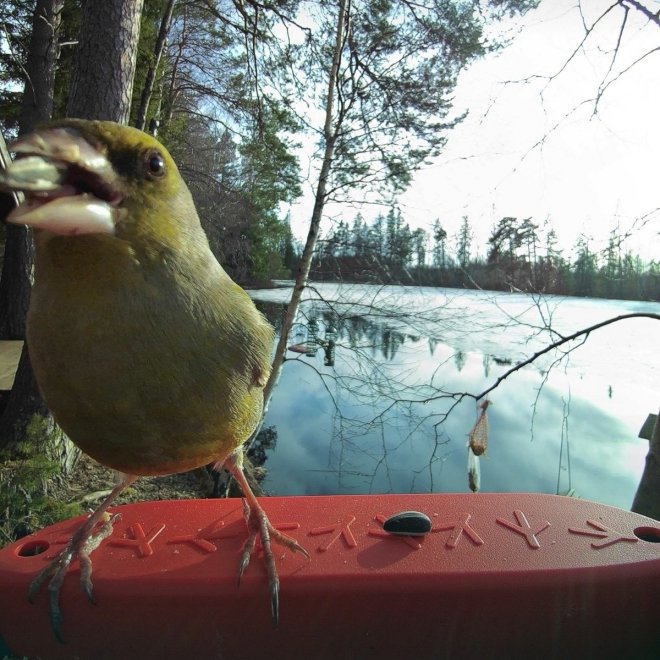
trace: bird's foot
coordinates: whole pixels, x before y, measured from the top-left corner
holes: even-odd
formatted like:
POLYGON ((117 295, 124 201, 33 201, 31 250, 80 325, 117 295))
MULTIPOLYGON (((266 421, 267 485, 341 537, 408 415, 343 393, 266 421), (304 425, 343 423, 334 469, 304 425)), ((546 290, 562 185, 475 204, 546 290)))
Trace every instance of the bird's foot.
POLYGON ((105 499, 90 516, 75 532, 67 545, 33 580, 28 591, 28 599, 32 603, 42 584, 48 579, 49 606, 51 625, 54 635, 60 642, 64 642, 61 632, 62 617, 59 602, 59 594, 68 569, 74 558, 78 558, 81 572, 80 577, 82 588, 90 601, 94 603, 91 578, 92 566, 90 555, 112 532, 113 524, 121 515, 107 513, 107 509, 120 493, 138 477, 124 474, 122 479, 105 499))
POLYGON ((274 624, 277 625, 279 620, 279 580, 271 545, 271 539, 278 544, 288 548, 294 552, 298 552, 310 559, 308 552, 294 539, 280 532, 273 527, 264 511, 258 504, 251 507, 245 498, 243 502, 245 518, 249 534, 243 548, 239 567, 238 580, 239 584, 242 576, 249 563, 256 544, 257 535, 260 535, 264 557, 264 561, 268 577, 270 595, 271 599, 271 611, 274 624))
POLYGON ((29 601, 33 603, 36 595, 44 582, 49 579, 48 586, 50 618, 52 630, 58 641, 64 643, 61 631, 62 616, 59 604, 59 594, 68 569, 74 558, 78 559, 80 567, 80 575, 81 587, 91 603, 95 603, 91 578, 92 566, 90 555, 100 544, 104 539, 111 535, 113 528, 113 523, 118 519, 120 514, 111 515, 104 511, 98 522, 90 525, 91 518, 86 521, 73 535, 66 547, 34 578, 29 587, 28 594, 29 601))

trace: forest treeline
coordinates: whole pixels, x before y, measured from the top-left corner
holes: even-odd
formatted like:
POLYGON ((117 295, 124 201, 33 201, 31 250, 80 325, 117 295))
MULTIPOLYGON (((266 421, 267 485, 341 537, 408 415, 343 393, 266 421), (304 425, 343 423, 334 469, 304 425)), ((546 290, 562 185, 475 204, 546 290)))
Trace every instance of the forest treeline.
POLYGON ((569 256, 558 247, 557 235, 548 218, 541 225, 528 218, 503 217, 493 227, 485 246, 476 246, 470 220, 464 216, 458 234, 450 237, 438 219, 433 222, 431 232, 419 228, 412 230, 399 209, 393 208, 369 222, 358 212, 350 223, 341 221, 321 240, 312 267, 312 279, 324 281, 341 280, 370 283, 391 283, 496 290, 538 292, 553 294, 658 301, 660 297, 660 260, 645 263, 638 255, 624 249, 624 235, 616 228, 611 231, 605 250, 595 250, 589 237, 580 236, 569 256))

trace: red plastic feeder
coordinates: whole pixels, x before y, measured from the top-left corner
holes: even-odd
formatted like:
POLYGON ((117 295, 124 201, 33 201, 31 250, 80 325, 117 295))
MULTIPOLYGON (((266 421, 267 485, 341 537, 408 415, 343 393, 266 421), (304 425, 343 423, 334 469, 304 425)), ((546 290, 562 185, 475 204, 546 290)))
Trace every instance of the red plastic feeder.
POLYGON ((82 519, 68 520, 25 538, 0 552, 0 634, 13 654, 30 658, 87 658, 91 659, 244 658, 400 658, 660 658, 660 523, 634 513, 583 500, 538 494, 427 495, 269 497, 261 501, 275 527, 296 538, 310 553, 311 561, 274 546, 281 583, 279 628, 272 624, 265 569, 259 557, 253 558, 239 588, 236 582, 238 559, 246 535, 241 500, 198 500, 151 502, 114 507, 122 515, 113 532, 93 554, 95 606, 81 593, 77 563, 70 569, 60 594, 65 644, 58 643, 50 629, 46 588, 30 606, 26 591, 32 578, 62 547, 82 519), (423 512, 432 520, 432 530, 423 537, 394 535, 382 530, 385 518, 407 509, 423 512))

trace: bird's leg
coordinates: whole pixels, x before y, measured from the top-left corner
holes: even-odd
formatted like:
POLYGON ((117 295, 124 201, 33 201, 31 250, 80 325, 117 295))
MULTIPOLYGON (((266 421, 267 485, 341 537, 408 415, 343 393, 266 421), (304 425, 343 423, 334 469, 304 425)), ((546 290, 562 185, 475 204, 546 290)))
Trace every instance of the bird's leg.
POLYGON ((51 627, 58 641, 64 642, 61 632, 62 615, 59 605, 59 593, 68 569, 73 559, 78 558, 81 572, 80 579, 82 588, 90 601, 94 603, 91 578, 92 566, 90 555, 112 532, 112 526, 118 515, 111 516, 107 513, 107 509, 121 492, 138 477, 131 475, 123 475, 122 481, 116 485, 103 502, 75 532, 67 545, 31 582, 28 592, 28 600, 32 602, 45 580, 50 578, 48 586, 51 627))
POLYGON ((242 465, 242 454, 227 457, 224 466, 238 483, 244 495, 244 512, 249 535, 243 549, 239 567, 238 581, 249 564, 251 554, 254 550, 257 533, 261 538, 265 565, 268 577, 271 597, 271 610, 274 623, 277 625, 279 620, 279 582, 274 557, 271 546, 271 539, 295 552, 299 552, 309 558, 308 552, 294 539, 280 532, 273 527, 250 487, 244 473, 242 465))

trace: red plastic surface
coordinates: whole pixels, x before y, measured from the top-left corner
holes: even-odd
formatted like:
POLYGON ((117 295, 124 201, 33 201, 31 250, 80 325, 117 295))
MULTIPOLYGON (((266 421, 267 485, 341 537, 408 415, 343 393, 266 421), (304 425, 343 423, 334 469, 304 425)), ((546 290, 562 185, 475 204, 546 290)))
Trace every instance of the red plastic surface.
POLYGON ((281 583, 279 629, 273 626, 263 562, 254 557, 239 588, 236 583, 237 563, 246 532, 240 500, 163 501, 113 507, 122 514, 112 533, 93 554, 95 606, 80 591, 77 563, 70 571, 61 592, 64 646, 54 639, 49 626, 45 588, 31 606, 26 597, 29 581, 66 541, 81 519, 64 522, 25 538, 0 552, 0 634, 13 653, 33 658, 222 658, 231 660, 239 658, 611 658, 660 657, 660 523, 626 511, 578 499, 534 494, 273 497, 261 501, 273 524, 295 538, 310 552, 311 561, 274 546, 281 583), (384 518, 403 510, 420 510, 432 518, 433 530, 423 538, 393 536, 381 530, 384 518), (47 548, 43 554, 31 555, 35 548, 47 548))

